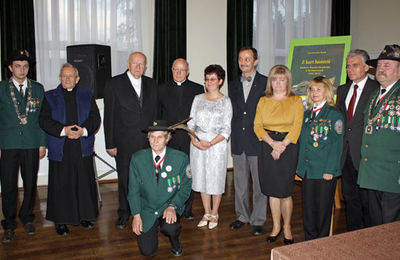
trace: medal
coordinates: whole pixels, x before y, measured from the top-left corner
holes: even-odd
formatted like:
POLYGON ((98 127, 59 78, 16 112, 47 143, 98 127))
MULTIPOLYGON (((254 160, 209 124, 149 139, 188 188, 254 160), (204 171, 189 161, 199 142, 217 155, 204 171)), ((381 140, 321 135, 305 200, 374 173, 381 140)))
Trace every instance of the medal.
POLYGON ((313 145, 314 147, 318 147, 319 146, 318 142, 314 142, 313 145))
POLYGON ((368 134, 372 134, 373 132, 372 128, 373 130, 372 125, 368 124, 365 129, 365 133, 368 134))
POLYGON ((167 177, 167 173, 166 172, 162 172, 161 175, 162 178, 166 178, 167 177))
POLYGON ((168 182, 168 186, 167 190, 168 192, 172 192, 173 190, 173 188, 171 186, 171 179, 168 179, 167 182, 168 182))
POLYGON ((172 186, 174 190, 176 187, 176 181, 175 177, 172 178, 173 186, 172 186))
POLYGON ((179 191, 180 187, 180 184, 181 182, 179 174, 177 177, 178 184, 177 188, 179 191))
POLYGON ((17 117, 20 119, 20 124, 24 125, 27 124, 27 116, 25 114, 21 114, 17 117))

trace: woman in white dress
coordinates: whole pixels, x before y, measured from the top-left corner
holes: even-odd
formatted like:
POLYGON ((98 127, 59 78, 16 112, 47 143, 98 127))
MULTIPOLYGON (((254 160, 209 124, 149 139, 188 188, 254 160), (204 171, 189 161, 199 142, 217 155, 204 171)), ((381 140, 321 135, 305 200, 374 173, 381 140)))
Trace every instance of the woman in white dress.
POLYGON ((204 71, 205 79, 206 93, 198 95, 194 98, 190 116, 192 120, 188 122, 188 127, 194 131, 199 139, 198 141, 191 135, 190 161, 192 176, 192 190, 200 192, 205 213, 198 225, 198 227, 208 226, 209 230, 215 228, 218 224, 218 211, 222 196, 225 190, 225 184, 227 164, 228 148, 228 141, 231 131, 232 105, 229 97, 223 95, 220 91, 225 78, 225 72, 221 66, 217 65, 209 65, 204 71))

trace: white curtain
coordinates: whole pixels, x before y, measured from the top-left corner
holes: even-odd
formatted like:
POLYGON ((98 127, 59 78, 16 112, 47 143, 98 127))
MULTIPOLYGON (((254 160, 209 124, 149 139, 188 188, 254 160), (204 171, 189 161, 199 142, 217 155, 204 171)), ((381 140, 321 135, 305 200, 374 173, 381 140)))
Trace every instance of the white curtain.
POLYGON ((290 40, 295 39, 321 37, 325 37, 330 36, 331 16, 331 0, 254 0, 253 46, 258 50, 259 56, 258 71, 265 75, 267 75, 271 67, 278 64, 286 64, 290 45, 290 40))
MULTIPOLYGON (((154 1, 142 0, 34 0, 37 73, 37 79, 44 85, 46 90, 55 88, 59 83, 58 75, 62 64, 66 62, 66 46, 78 44, 98 44, 111 46, 112 66, 112 76, 126 71, 128 55, 134 51, 143 51, 148 57, 148 68, 152 68, 153 52, 152 40, 154 31, 154 1)), ((153 73, 149 69, 147 73, 153 73)))

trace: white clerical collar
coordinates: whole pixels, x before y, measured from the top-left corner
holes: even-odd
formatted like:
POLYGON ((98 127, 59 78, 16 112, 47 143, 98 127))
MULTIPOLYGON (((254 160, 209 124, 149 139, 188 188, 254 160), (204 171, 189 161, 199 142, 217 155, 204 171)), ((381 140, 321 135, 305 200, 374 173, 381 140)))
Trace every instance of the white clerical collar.
POLYGON ((178 82, 174 80, 175 83, 179 86, 180 86, 186 81, 186 77, 182 82, 178 82))

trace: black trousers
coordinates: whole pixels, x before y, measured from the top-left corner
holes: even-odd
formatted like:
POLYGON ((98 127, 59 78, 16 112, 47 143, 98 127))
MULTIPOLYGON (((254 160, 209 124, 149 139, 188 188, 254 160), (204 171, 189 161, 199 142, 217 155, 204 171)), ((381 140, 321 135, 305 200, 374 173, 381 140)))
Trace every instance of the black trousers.
POLYGON ((10 229, 14 230, 16 226, 17 198, 18 186, 18 172, 20 166, 21 168, 21 176, 23 180, 24 196, 22 204, 19 211, 19 217, 23 223, 33 222, 34 218, 33 210, 35 201, 37 182, 37 176, 39 164, 39 149, 5 149, 1 150, 0 167, 1 194, 2 200, 2 208, 5 219, 1 221, 3 229, 10 229))
POLYGON ((400 193, 393 193, 367 189, 369 204, 370 211, 371 225, 374 226, 392 222, 399 221, 400 219, 400 193))
POLYGON ((369 215, 368 204, 368 197, 366 189, 360 188, 361 187, 357 184, 358 172, 355 168, 351 157, 350 152, 348 152, 342 171, 342 190, 346 205, 346 209, 347 231, 357 230, 366 227, 370 227, 371 223, 369 215))
POLYGON ((129 204, 127 198, 128 193, 129 175, 129 169, 131 157, 134 152, 122 151, 117 150, 116 162, 118 177, 118 191, 119 201, 118 216, 123 219, 128 220, 130 216, 130 209, 129 204))
POLYGON ((306 175, 302 182, 303 204, 303 217, 305 236, 305 240, 309 240, 329 236, 330 227, 333 203, 336 186, 336 177, 329 181, 322 179, 308 179, 306 175))
POLYGON ((150 256, 155 254, 158 248, 158 226, 160 226, 160 231, 166 235, 169 239, 171 244, 171 248, 174 250, 180 250, 181 246, 179 239, 180 232, 181 226, 180 221, 178 216, 176 222, 172 224, 168 224, 162 217, 158 218, 153 225, 148 231, 143 233, 139 236, 137 238, 139 249, 142 255, 146 256, 150 256))

